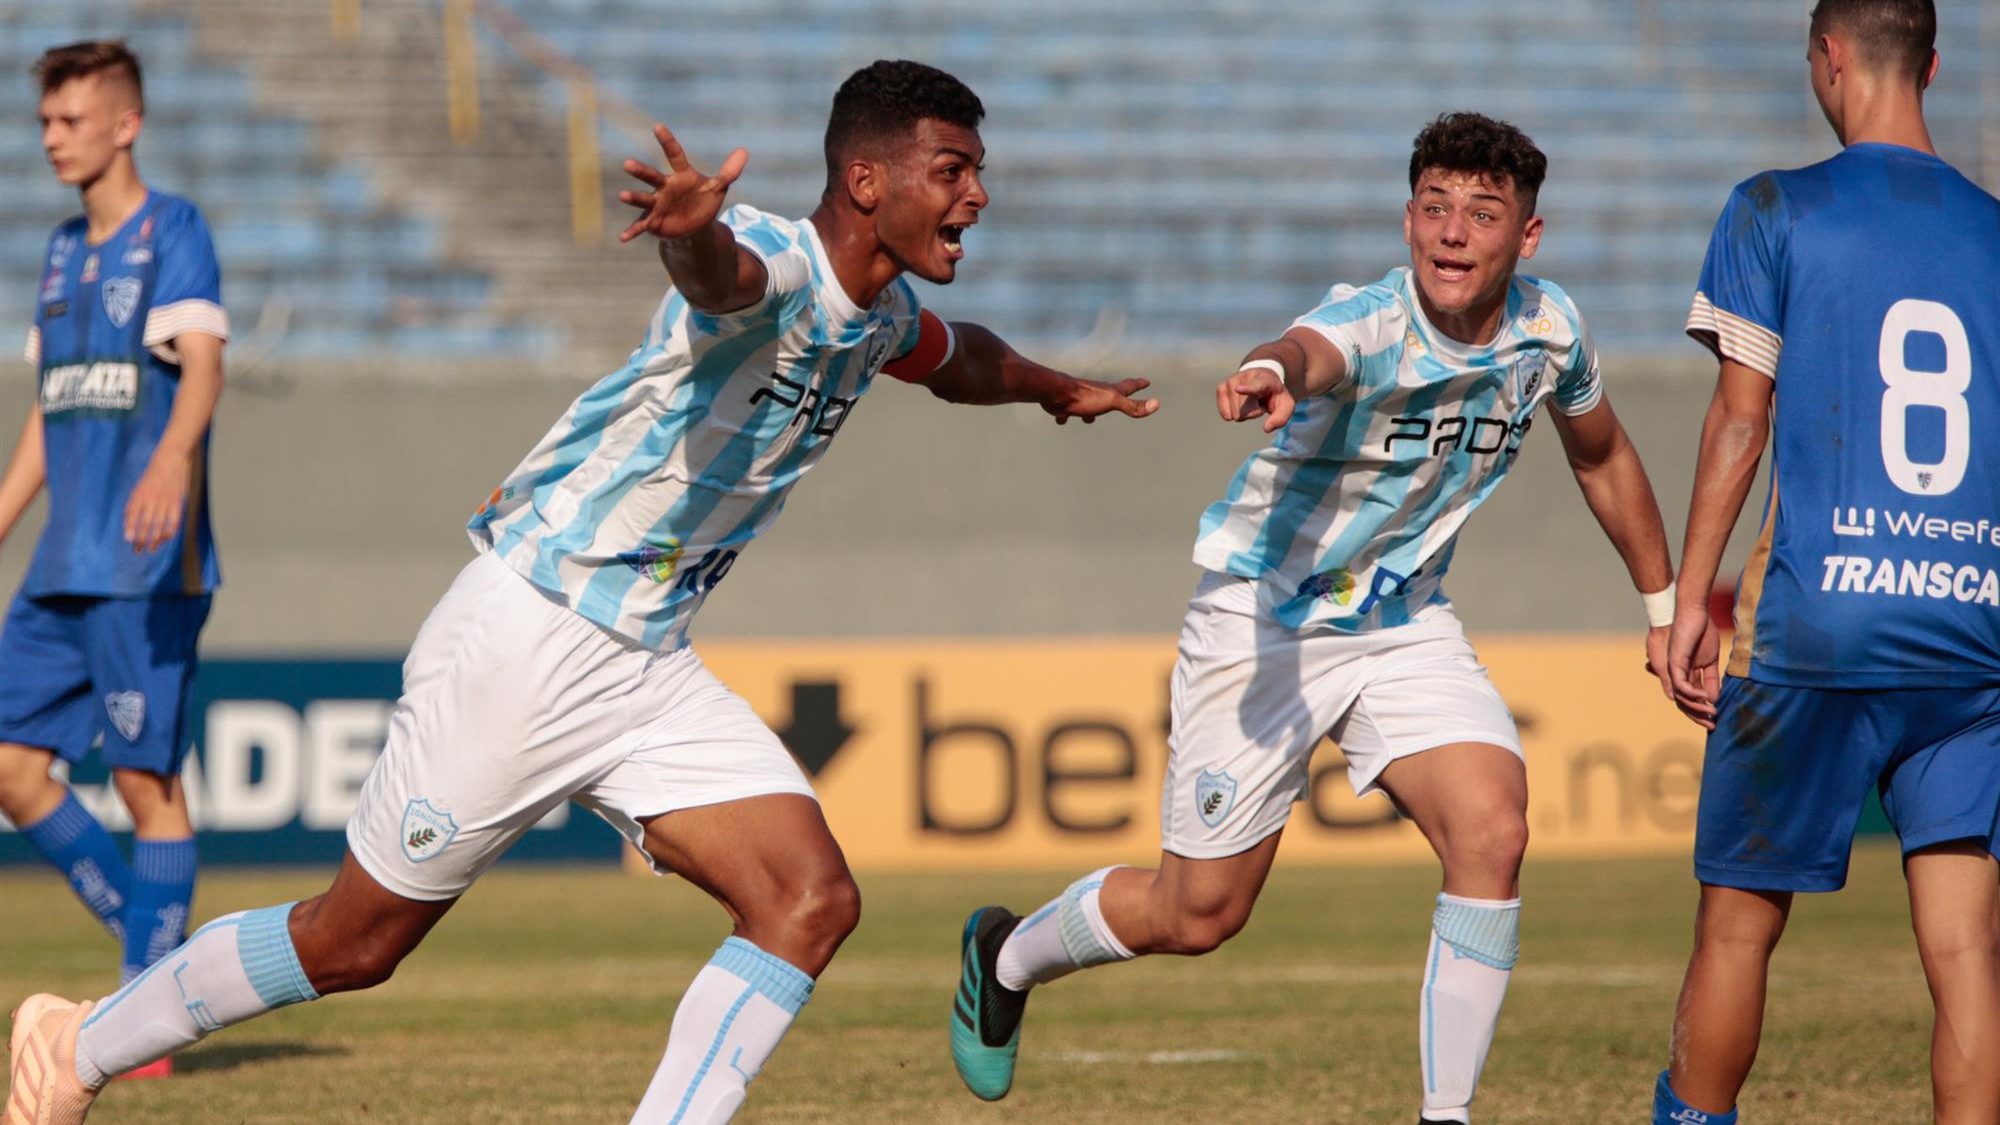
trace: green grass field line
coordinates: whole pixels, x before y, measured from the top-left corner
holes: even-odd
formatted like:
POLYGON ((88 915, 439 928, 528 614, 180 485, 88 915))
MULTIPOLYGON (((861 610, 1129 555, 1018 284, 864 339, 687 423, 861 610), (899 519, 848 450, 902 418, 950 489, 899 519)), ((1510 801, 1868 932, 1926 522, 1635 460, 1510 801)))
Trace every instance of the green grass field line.
MULTIPOLYGON (((1420 866, 1303 868, 1280 864, 1247 930, 1207 960, 1154 959, 1079 975, 1038 993, 1030 1005, 1015 1093, 997 1106, 977 1103, 957 1085, 945 1048, 945 1020, 957 968, 951 951, 965 912, 989 900, 1032 909, 1075 873, 864 876, 864 920, 753 1091, 739 1122, 767 1123, 1152 1123, 1407 1125, 1416 1110, 1416 992, 1436 875, 1420 866)), ((175 1079, 113 1087, 92 1119, 96 1125, 388 1125, 453 1122, 622 1125, 657 1063, 675 1000, 727 930, 723 912, 684 884, 595 870, 506 869, 481 883, 383 989, 288 1010, 217 1036, 183 1056, 175 1079)), ((1481 1123, 1644 1123, 1689 940, 1695 889, 1685 860, 1532 863, 1524 878, 1523 953, 1478 1105, 1481 1123)), ((1746 1122, 1851 1125, 1928 1120, 1928 1009, 1894 852, 1873 844, 1858 852, 1847 892, 1801 898, 1776 966, 1765 1045, 1744 1104, 1746 1122)), ((117 951, 50 873, 14 868, 0 875, 0 1002, 43 988, 94 996, 115 984, 117 951)), ((316 892, 324 874, 222 872, 203 878, 195 919, 316 892)))

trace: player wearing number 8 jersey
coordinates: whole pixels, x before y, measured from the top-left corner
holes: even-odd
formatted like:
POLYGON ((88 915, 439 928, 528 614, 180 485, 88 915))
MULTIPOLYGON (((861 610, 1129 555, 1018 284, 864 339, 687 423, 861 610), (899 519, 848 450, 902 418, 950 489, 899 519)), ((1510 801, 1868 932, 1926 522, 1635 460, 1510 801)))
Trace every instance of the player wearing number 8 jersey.
POLYGON ((1670 662, 1680 704, 1710 729, 1694 856, 1703 891, 1696 942, 1677 1021, 1671 1070, 1656 1085, 1655 1122, 1730 1122, 1760 1034, 1766 968, 1795 891, 1831 891, 1843 885, 1854 828, 1870 788, 1877 789, 1902 842, 1920 948, 1938 1010, 1933 1071, 1938 1122, 1989 1125, 2000 1118, 2000 904, 1994 854, 2000 835, 2000 463, 1975 454, 1977 435, 2000 424, 2000 313, 1991 288, 2000 273, 2000 204, 1935 155, 1922 115, 1921 95, 1938 69, 1930 0, 1822 0, 1813 14, 1808 53, 1814 91, 1845 150, 1811 168, 1762 173, 1734 190, 1715 229, 1687 329, 1720 357, 1720 378, 1704 431, 1684 554, 1670 662), (1760 535, 1739 582, 1736 635, 1723 679, 1705 598, 1768 435, 1773 452, 1771 492, 1760 535))

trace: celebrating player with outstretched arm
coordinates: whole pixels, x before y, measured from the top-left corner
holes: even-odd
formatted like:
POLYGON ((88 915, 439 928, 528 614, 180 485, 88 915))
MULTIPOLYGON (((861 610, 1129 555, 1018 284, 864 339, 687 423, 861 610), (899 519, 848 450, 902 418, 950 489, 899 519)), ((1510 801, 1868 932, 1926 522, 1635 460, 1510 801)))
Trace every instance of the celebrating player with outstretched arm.
POLYGON ((1329 730, 1344 751, 1356 793, 1384 790, 1422 829, 1444 864, 1421 1000, 1422 1117, 1465 1123, 1518 947, 1518 870, 1526 842, 1526 775, 1512 718, 1469 645, 1440 585, 1460 527, 1511 467, 1537 410, 1547 403, 1588 503, 1650 602, 1649 660, 1664 674, 1671 577, 1661 520, 1641 463, 1604 395, 1595 354, 1574 305, 1557 286, 1514 272, 1537 249, 1544 223, 1534 212, 1546 158, 1513 126, 1463 112, 1439 118, 1415 139, 1404 227, 1412 263, 1365 287, 1339 286, 1279 339, 1254 349, 1216 392, 1223 419, 1262 421, 1276 441, 1250 458, 1201 521, 1194 559, 1207 570, 1189 607, 1172 682, 1171 754, 1162 800, 1163 852, 1158 870, 1114 866, 1085 876, 1025 920, 998 906, 976 910, 966 923, 950 1043, 962 1079, 981 1098, 1003 1097, 1011 1083, 1027 989, 1086 967, 1148 953, 1206 954, 1242 928, 1268 872, 1292 803, 1305 797, 1309 755, 1329 730))
MULTIPOLYGON (((1670 1069, 1655 1082, 1655 1125, 1730 1125, 1760 1039, 1768 966, 1796 892, 1833 891, 1844 885, 1857 817, 1874 789, 1900 838, 1918 946, 1935 1006, 1931 1080, 1939 1125, 1991 1125, 2000 1120, 2000 879, 2000 536, 2000 465, 1978 453, 1977 434, 2000 423, 2000 320, 1993 287, 2000 276, 2000 203, 1937 157, 1923 117, 1922 96, 1938 69, 1932 0, 1820 0, 1811 17, 1807 54, 1814 94, 1845 150, 1807 169, 1765 172, 1736 187, 1717 222, 1687 328, 1720 358, 1719 379, 1703 430, 1682 566, 1670 665, 1683 708, 1709 728, 1694 860, 1702 886, 1695 945, 1675 1019, 1670 1069), (1768 438, 1773 458, 1768 514, 1739 584, 1733 650, 1718 691, 1718 646, 1706 599, 1768 438)), ((1786 1119, 1811 1120, 1810 1101, 1786 1119)))
POLYGON ((220 273, 207 224, 192 202, 150 188, 139 176, 133 151, 144 124, 144 95, 139 60, 117 42, 84 42, 51 49, 37 61, 43 146, 58 180, 79 190, 84 211, 56 228, 48 247, 27 354, 40 388, 0 486, 0 539, 5 539, 46 485, 49 517, 20 590, 0 628, 0 809, 123 945, 122 974, 128 981, 184 939, 197 868, 193 829, 179 773, 192 737, 186 721, 200 635, 219 576, 205 488, 210 422, 222 388, 227 319, 220 301, 220 273), (96 744, 136 830, 129 864, 105 828, 50 770, 55 760, 80 761, 96 744))
POLYGON ((667 129, 657 129, 669 169, 627 165, 648 188, 623 197, 643 213, 625 236, 655 235, 672 285, 627 365, 588 389, 477 513, 470 527, 478 552, 431 614, 414 643, 385 752, 364 785, 334 886, 316 899, 217 918, 133 985, 92 1004, 31 997, 17 1018, 13 1099, 37 1125, 77 1123, 104 1080, 276 1007, 380 983, 506 847, 564 799, 597 811, 654 861, 715 895, 737 925, 680 1001, 665 1054, 633 1121, 712 1125, 729 1119, 859 915, 858 893, 803 774, 774 734, 703 666, 686 641, 691 618, 746 546, 775 520, 793 484, 816 463, 878 372, 921 384, 951 402, 1036 402, 1058 419, 1151 414, 1157 402, 1132 400, 1145 381, 1085 382, 1030 362, 975 325, 948 325, 921 308, 904 272, 941 284, 954 278, 965 232, 985 208, 979 99, 954 77, 920 63, 880 61, 852 75, 836 94, 826 135, 827 183, 817 211, 796 222, 722 203, 747 155, 733 152, 714 177, 697 172, 667 129))

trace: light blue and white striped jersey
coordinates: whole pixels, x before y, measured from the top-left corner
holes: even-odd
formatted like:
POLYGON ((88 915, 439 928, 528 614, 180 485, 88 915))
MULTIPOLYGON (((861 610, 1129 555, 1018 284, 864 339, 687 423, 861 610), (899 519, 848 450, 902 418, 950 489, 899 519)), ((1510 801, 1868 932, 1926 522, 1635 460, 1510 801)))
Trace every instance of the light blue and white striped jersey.
POLYGON ((702 313, 670 288, 629 362, 580 396, 475 515, 468 526, 476 547, 495 552, 519 573, 593 623, 656 650, 681 647, 695 612, 747 545, 776 519, 793 484, 815 464, 884 363, 915 348, 919 337, 919 303, 908 282, 898 277, 869 309, 858 308, 841 287, 814 226, 735 205, 721 218, 766 266, 769 282, 763 301, 722 317, 702 313))
POLYGON ((1319 332, 1348 356, 1348 375, 1325 395, 1302 402, 1270 446, 1247 458, 1223 499, 1204 512, 1193 557, 1205 569, 1257 580, 1261 605, 1290 629, 1323 626, 1353 632, 1407 624, 1448 601, 1440 588, 1459 530, 1511 467, 1540 404, 1549 398, 1564 415, 1579 416, 1598 406, 1602 390, 1595 350, 1572 300, 1556 285, 1523 275, 1514 277, 1499 335, 1487 346, 1462 345, 1436 330, 1423 315, 1408 266, 1362 288, 1337 284, 1318 307, 1294 323, 1319 332))

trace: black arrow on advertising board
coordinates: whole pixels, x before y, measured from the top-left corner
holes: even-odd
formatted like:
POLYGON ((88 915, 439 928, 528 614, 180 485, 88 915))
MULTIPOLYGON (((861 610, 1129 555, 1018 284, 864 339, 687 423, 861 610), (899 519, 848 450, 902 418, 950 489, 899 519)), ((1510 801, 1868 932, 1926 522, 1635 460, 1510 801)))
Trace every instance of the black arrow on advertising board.
POLYGON ((858 729, 847 725, 841 717, 840 700, 841 690, 838 682, 794 682, 792 686, 792 709, 789 724, 777 732, 784 743, 811 776, 817 777, 858 729))

